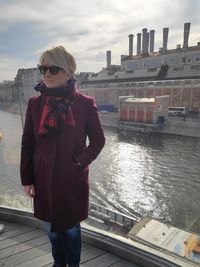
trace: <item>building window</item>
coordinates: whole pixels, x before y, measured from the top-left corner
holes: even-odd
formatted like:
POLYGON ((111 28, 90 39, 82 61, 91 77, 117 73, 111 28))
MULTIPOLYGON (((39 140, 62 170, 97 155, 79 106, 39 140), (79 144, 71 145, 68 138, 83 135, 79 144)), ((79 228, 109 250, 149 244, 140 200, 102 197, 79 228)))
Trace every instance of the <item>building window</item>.
POLYGON ((185 63, 186 61, 186 57, 182 57, 182 63, 185 63))

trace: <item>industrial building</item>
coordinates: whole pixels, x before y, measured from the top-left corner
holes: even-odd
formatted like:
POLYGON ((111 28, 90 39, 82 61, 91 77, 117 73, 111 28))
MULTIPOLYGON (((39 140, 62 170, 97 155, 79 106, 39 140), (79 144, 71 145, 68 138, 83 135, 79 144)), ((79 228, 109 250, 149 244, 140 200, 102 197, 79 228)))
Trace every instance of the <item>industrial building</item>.
POLYGON ((96 98, 97 105, 111 106, 117 109, 118 105, 118 100, 119 96, 124 96, 133 95, 138 98, 155 98, 156 96, 160 96, 169 95, 169 106, 175 106, 186 107, 189 112, 200 112, 200 79, 190 79, 186 80, 171 80, 155 81, 133 82, 129 82, 111 83, 94 85, 86 89, 82 89, 83 92, 96 98))
POLYGON ((133 43, 134 35, 129 33, 129 51, 128 55, 121 55, 121 65, 112 65, 111 58, 111 51, 106 51, 106 67, 97 73, 90 74, 86 78, 79 86, 83 92, 89 95, 94 96, 99 107, 108 105, 108 108, 112 106, 114 110, 117 109, 117 105, 119 96, 124 96, 133 95, 140 98, 154 98, 157 96, 169 95, 169 106, 175 106, 186 107, 189 112, 200 112, 200 42, 193 46, 189 46, 189 35, 191 23, 184 23, 183 44, 178 44, 174 49, 168 49, 168 42, 169 28, 163 28, 163 44, 159 51, 154 51, 155 30, 148 31, 147 28, 142 29, 142 33, 137 33, 136 55, 133 51, 133 43))
POLYGON ((119 97, 119 121, 137 122, 144 123, 150 123, 148 124, 157 123, 162 123, 168 116, 169 96, 167 95, 165 96, 158 96, 154 98, 136 98, 132 96, 119 97))

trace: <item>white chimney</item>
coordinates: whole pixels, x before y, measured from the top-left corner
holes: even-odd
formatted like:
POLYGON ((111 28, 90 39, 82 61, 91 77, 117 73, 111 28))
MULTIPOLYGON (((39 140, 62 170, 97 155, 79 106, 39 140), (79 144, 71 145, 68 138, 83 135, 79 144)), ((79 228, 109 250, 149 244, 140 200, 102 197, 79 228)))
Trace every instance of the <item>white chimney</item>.
POLYGON ((141 54, 141 33, 137 33, 137 56, 140 56, 141 54))
POLYGON ((155 30, 150 30, 150 53, 153 53, 154 51, 154 42, 155 30))
POLYGON ((128 35, 129 39, 129 56, 133 56, 133 39, 134 35, 132 34, 130 34, 128 35))
POLYGON ((168 37, 169 28, 163 28, 163 50, 166 51, 167 51, 168 37))
POLYGON ((189 37, 190 27, 191 23, 185 23, 184 26, 184 37, 183 44, 183 48, 187 48, 188 46, 188 41, 189 37))
POLYGON ((142 53, 144 54, 148 53, 148 37, 147 28, 143 28, 145 29, 142 29, 143 34, 142 43, 142 53))
POLYGON ((107 66, 108 70, 111 66, 111 51, 109 50, 107 51, 106 52, 107 66))

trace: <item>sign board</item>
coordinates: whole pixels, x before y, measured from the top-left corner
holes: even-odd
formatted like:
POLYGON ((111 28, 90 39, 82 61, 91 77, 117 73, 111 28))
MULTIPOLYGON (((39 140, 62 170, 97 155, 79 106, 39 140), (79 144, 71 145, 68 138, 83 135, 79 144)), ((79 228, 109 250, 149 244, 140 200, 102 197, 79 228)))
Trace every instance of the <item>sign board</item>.
POLYGON ((154 247, 160 248, 161 249, 186 258, 196 263, 200 263, 200 235, 193 233, 187 232, 183 230, 167 225, 156 220, 148 218, 145 218, 140 221, 132 228, 128 234, 129 237, 154 247))

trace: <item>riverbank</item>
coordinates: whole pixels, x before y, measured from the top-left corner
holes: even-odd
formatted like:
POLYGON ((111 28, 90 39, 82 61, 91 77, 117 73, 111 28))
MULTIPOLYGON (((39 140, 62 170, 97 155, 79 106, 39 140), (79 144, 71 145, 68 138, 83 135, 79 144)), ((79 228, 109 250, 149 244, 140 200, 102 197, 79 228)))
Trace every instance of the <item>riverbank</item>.
POLYGON ((185 122, 182 118, 177 117, 173 118, 169 117, 167 121, 160 127, 160 132, 162 133, 180 135, 185 136, 196 137, 200 138, 200 119, 194 118, 187 118, 185 122))
POLYGON ((0 102, 0 109, 7 112, 16 114, 19 113, 20 113, 20 109, 19 104, 15 103, 0 102))
POLYGON ((160 133, 185 136, 196 137, 200 138, 200 119, 196 117, 188 117, 184 120, 183 117, 172 116, 169 116, 167 120, 162 124, 161 125, 155 124, 150 125, 143 123, 142 125, 141 123, 127 122, 124 121, 120 123, 118 121, 118 113, 111 113, 105 114, 99 113, 100 118, 101 122, 104 127, 110 127, 118 129, 121 131, 128 133, 137 132, 150 133, 157 132, 155 133, 160 133))
POLYGON ((116 112, 111 112, 106 114, 99 112, 99 116, 101 121, 102 126, 107 127, 118 128, 118 113, 116 112))
MULTIPOLYGON (((152 133, 154 132, 175 135, 187 136, 200 138, 200 118, 194 117, 187 117, 185 120, 181 117, 173 116, 169 116, 167 120, 161 125, 153 124, 152 125, 130 122, 122 121, 124 122, 119 123, 118 118, 118 112, 111 112, 106 114, 99 112, 99 116, 103 127, 108 127, 115 128, 120 131, 125 132, 129 134, 133 132, 152 133)), ((16 103, 11 104, 5 103, 0 103, 0 109, 7 112, 16 114, 20 114, 20 106, 16 103)), ((22 107, 23 116, 25 114, 26 106, 25 103, 22 107)))

